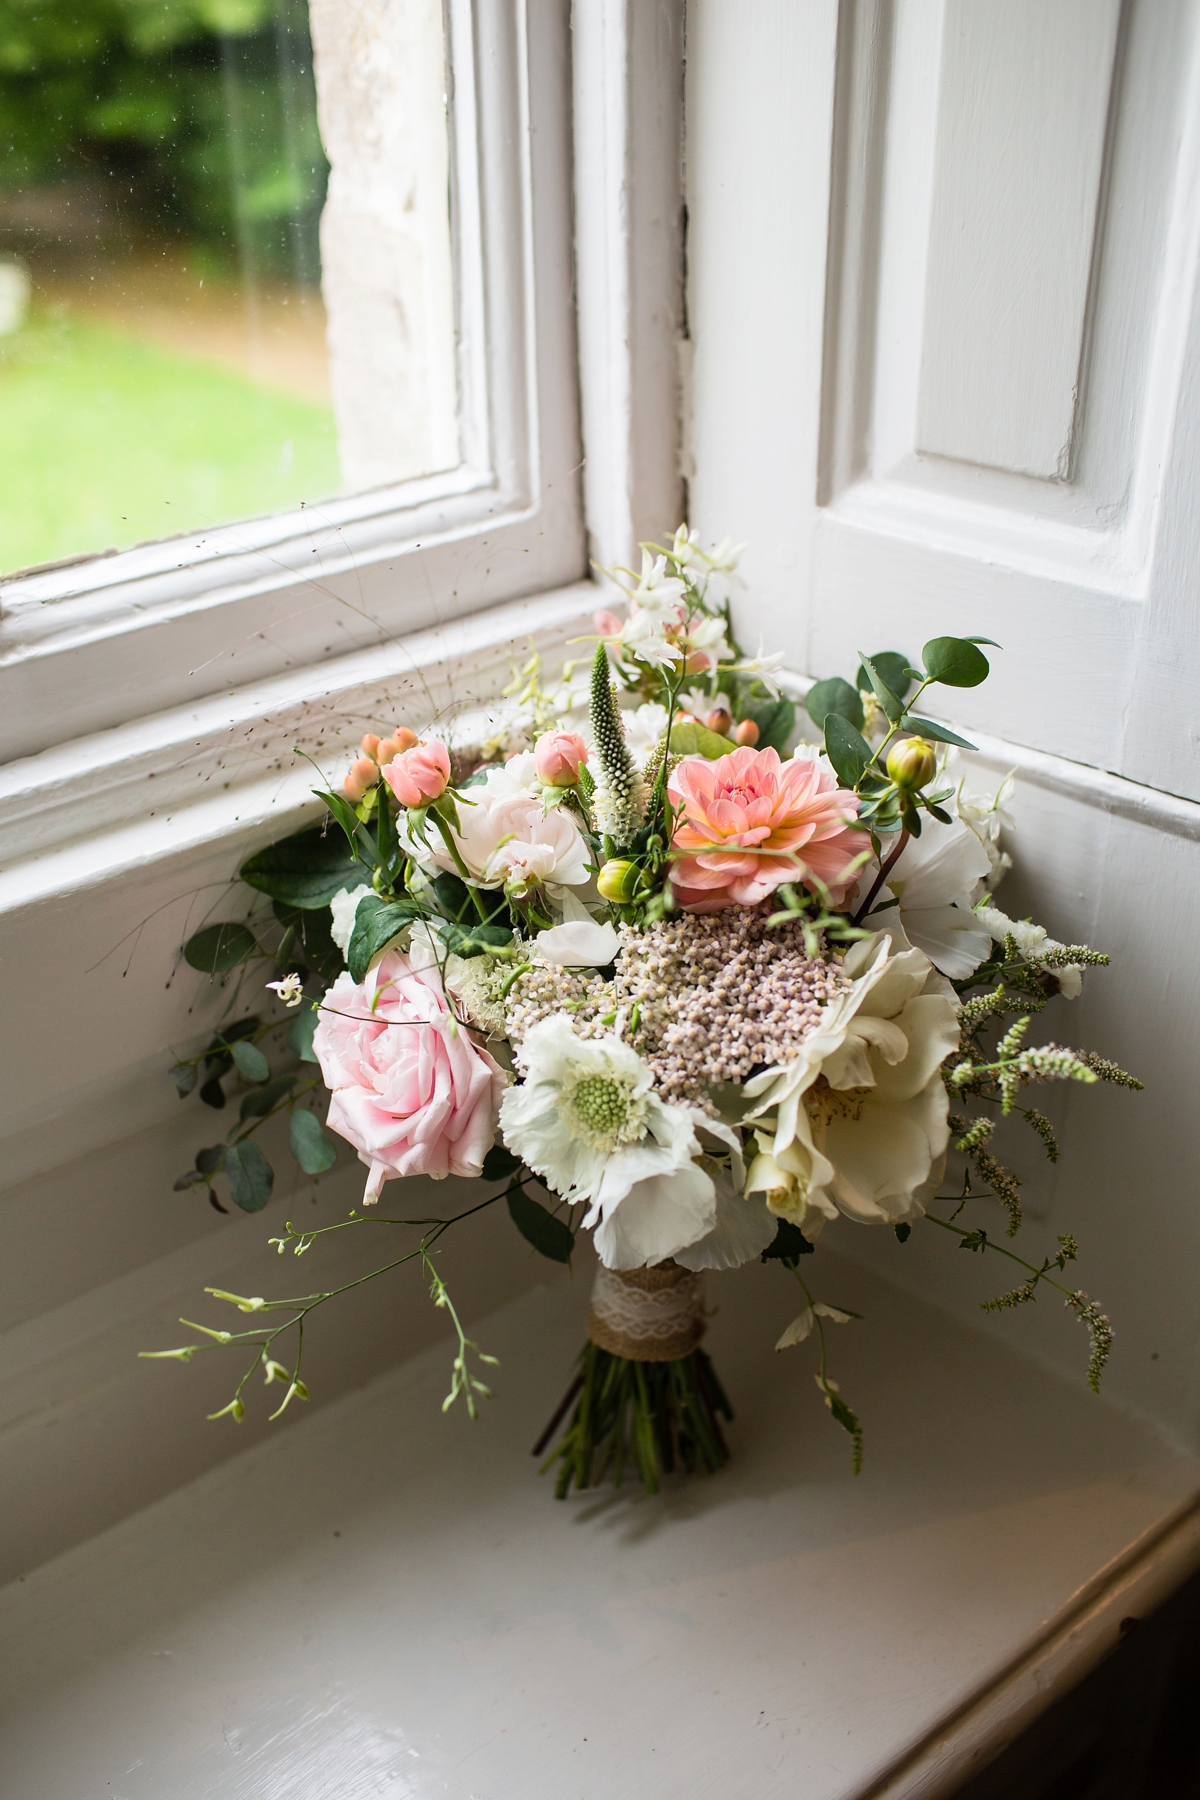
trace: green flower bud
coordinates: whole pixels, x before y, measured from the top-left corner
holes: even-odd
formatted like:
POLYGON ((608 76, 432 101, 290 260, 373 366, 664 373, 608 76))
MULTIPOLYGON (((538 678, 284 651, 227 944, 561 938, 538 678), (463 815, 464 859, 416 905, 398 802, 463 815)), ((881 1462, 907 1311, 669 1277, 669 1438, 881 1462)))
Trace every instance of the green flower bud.
POLYGON ((887 775, 898 788, 915 791, 925 786, 936 774, 936 755, 933 745, 923 738, 915 736, 900 740, 890 749, 886 761, 887 775))
POLYGON ((638 866, 629 860, 617 859, 606 862, 600 870, 597 879, 597 886, 602 897, 613 904, 625 904, 633 899, 640 873, 638 866))

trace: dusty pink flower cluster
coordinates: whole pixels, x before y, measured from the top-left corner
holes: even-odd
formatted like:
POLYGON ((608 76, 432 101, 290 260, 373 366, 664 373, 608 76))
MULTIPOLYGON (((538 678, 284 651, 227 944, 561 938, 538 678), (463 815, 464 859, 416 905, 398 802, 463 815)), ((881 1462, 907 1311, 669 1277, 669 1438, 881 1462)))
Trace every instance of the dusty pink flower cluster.
POLYGON ((824 1006, 848 985, 837 959, 808 958, 799 926, 767 927, 770 904, 754 908, 734 907, 713 915, 680 914, 646 930, 624 926, 616 976, 611 983, 567 969, 538 967, 522 977, 513 990, 507 1016, 509 1035, 518 1041, 536 1020, 565 1009, 580 1037, 606 1035, 617 1027, 604 1021, 617 1013, 625 1039, 644 1057, 664 1098, 711 1107, 710 1093, 724 1083, 744 1081, 752 1071, 795 1055, 799 1045, 818 1024, 824 1006))

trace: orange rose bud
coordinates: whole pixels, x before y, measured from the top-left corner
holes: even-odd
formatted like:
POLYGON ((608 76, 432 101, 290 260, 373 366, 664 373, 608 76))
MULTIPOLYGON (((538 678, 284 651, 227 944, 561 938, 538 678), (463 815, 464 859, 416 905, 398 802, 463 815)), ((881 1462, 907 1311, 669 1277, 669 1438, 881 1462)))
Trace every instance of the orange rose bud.
POLYGON ((378 735, 371 733, 366 733, 361 740, 361 748, 365 756, 377 760, 377 753, 381 741, 378 735))
POLYGON ((705 724, 708 729, 724 736, 729 735, 733 724, 732 714, 726 708, 715 708, 706 715, 705 724))
POLYGON ((399 755, 412 748, 418 741, 417 735, 407 728, 401 727, 392 736, 379 743, 375 755, 380 768, 387 766, 399 755))
POLYGON ((738 724, 734 733, 735 740, 739 746, 753 747, 757 745, 760 735, 759 727, 753 719, 745 719, 738 724))
POLYGON ((344 790, 346 797, 354 803, 361 801, 369 789, 378 779, 378 768, 373 761, 365 757, 359 757, 352 765, 344 781, 344 790))

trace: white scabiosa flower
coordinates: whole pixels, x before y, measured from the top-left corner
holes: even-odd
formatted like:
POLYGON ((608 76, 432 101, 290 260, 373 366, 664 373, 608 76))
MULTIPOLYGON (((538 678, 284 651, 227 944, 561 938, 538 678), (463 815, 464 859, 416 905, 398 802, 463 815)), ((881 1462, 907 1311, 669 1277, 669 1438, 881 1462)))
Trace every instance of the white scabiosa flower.
POLYGON ((354 929, 355 917, 360 900, 374 891, 370 886, 363 884, 351 890, 342 890, 333 896, 329 906, 332 917, 331 936, 345 958, 348 952, 349 943, 354 929))
POLYGON ((609 1268, 627 1269, 660 1263, 707 1236, 717 1222, 716 1187, 712 1176, 694 1159, 703 1153, 696 1132, 697 1115, 688 1107, 666 1104, 653 1092, 651 1073, 635 1051, 616 1036, 581 1040, 564 1014, 555 1014, 531 1026, 520 1047, 523 1082, 504 1093, 499 1120, 505 1144, 567 1201, 590 1204, 584 1227, 594 1229, 597 1252, 609 1268))

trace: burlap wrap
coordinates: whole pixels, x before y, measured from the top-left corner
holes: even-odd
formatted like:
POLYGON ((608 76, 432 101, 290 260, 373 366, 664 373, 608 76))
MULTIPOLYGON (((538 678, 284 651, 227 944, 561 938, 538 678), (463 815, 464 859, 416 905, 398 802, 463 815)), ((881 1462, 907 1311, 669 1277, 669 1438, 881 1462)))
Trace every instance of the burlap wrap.
POLYGON ((654 1267, 615 1272, 602 1266, 598 1269, 592 1293, 587 1329, 590 1340, 611 1354, 635 1361, 668 1361, 685 1357, 695 1350, 706 1329, 703 1276, 683 1268, 669 1260, 654 1267))

